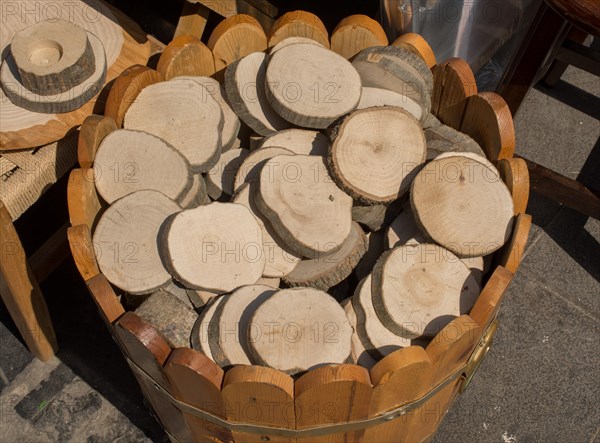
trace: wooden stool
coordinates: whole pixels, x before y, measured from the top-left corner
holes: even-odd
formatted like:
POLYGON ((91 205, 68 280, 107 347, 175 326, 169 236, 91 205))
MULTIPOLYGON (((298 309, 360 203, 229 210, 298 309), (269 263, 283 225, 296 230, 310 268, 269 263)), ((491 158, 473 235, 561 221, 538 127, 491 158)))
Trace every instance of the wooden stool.
POLYGON ((26 255, 13 222, 40 198, 44 192, 70 169, 76 162, 77 133, 59 141, 35 150, 10 152, 1 152, 0 157, 0 172, 2 176, 0 183, 0 271, 0 294, 8 310, 30 351, 40 360, 45 361, 52 357, 58 350, 57 342, 46 304, 40 289, 39 284, 53 272, 67 256, 69 251, 66 236, 67 223, 63 226, 48 239, 41 248, 28 258, 26 255))

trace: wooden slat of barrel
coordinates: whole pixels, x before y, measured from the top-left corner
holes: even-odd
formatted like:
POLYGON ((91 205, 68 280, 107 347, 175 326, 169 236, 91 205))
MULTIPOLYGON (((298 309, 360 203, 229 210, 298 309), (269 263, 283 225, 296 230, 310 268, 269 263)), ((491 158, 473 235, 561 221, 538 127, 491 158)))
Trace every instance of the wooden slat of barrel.
POLYGON ((523 257, 532 221, 532 216, 523 213, 518 215, 514 223, 513 232, 508 242, 495 254, 495 261, 496 265, 502 266, 514 273, 518 268, 523 257))
POLYGON ((69 177, 67 192, 67 202, 71 226, 86 225, 92 231, 95 225, 98 220, 101 209, 101 204, 95 188, 94 177, 94 172, 92 168, 73 169, 69 177))
MULTIPOLYGON (((367 418, 372 392, 371 382, 367 369, 360 366, 343 364, 345 365, 331 365, 317 368, 307 373, 298 379, 295 384, 296 425, 297 429, 303 429, 325 424, 338 423, 367 418)), ((318 437, 300 438, 297 442, 315 442, 324 443, 353 442, 360 441, 364 431, 347 432, 318 437)))
MULTIPOLYGON (((432 386, 433 368, 429 357, 425 349, 417 346, 412 346, 396 351, 379 361, 371 370, 371 377, 374 387, 368 416, 373 417, 418 399, 425 395, 432 386)), ((408 441, 406 437, 410 431, 410 425, 414 425, 413 417, 416 412, 411 412, 406 416, 402 416, 389 422, 367 429, 364 436, 364 442, 387 442, 408 441)))
POLYGON ((67 231, 67 235, 71 251, 76 265, 80 274, 86 282, 100 273, 96 259, 92 241, 90 229, 87 225, 79 225, 71 227, 67 231))
POLYGON ((432 113, 443 123, 455 129, 459 129, 466 107, 468 97, 477 94, 477 87, 474 75, 468 63, 462 59, 456 58, 452 58, 437 66, 433 69, 434 79, 434 87, 432 101, 432 113))
POLYGON ((471 318, 477 322, 482 330, 485 331, 494 319, 499 310, 503 298, 513 277, 514 274, 502 266, 498 266, 487 282, 474 306, 469 314, 471 318))
MULTIPOLYGON (((171 385, 177 399, 214 415, 225 418, 225 409, 220 390, 224 374, 223 370, 205 355, 195 350, 184 348, 179 348, 173 350, 164 367, 164 372, 171 385)), ((184 412, 184 417, 194 441, 210 441, 215 437, 224 442, 233 442, 231 431, 200 418, 184 412)))
POLYGON ((528 204, 530 186, 529 173, 526 161, 520 158, 501 159, 496 165, 513 198, 515 216, 525 212, 528 204))
MULTIPOLYGON (((267 367, 239 365, 228 370, 223 383, 222 394, 227 412, 227 418, 232 421, 291 429, 295 428, 294 401, 294 382, 290 376, 280 371, 267 367)), ((285 443, 294 441, 293 439, 270 435, 260 435, 248 433, 234 432, 233 435, 236 443, 253 443, 259 441, 269 441, 273 443, 285 443)))
POLYGON ((192 441, 192 439, 181 412, 167 399, 161 395, 154 385, 157 383, 172 394, 171 386, 163 370, 163 366, 172 351, 163 337, 150 325, 131 312, 127 312, 114 324, 115 332, 118 342, 125 353, 131 360, 151 377, 153 382, 138 374, 135 368, 128 362, 146 398, 149 402, 165 430, 179 441, 192 441))

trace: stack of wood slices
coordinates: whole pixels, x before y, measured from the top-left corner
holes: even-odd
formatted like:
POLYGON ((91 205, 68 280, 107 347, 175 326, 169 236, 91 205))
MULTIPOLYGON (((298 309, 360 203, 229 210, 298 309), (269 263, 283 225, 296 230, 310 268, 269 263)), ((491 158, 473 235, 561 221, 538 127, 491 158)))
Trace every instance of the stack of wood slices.
POLYGON ((394 350, 416 344, 424 346, 451 320, 470 311, 480 293, 490 254, 499 249, 511 234, 514 213, 511 195, 497 170, 474 139, 443 124, 432 114, 434 54, 421 52, 405 42, 389 46, 382 31, 361 25, 364 39, 348 41, 343 35, 358 24, 342 22, 330 42, 322 22, 291 26, 286 20, 274 26, 270 39, 254 24, 253 33, 244 32, 251 50, 233 51, 235 25, 250 27, 250 21, 236 21, 215 30, 207 49, 201 42, 178 38, 165 49, 157 72, 137 66, 116 81, 126 88, 137 88, 137 97, 125 106, 112 105, 115 122, 98 145, 93 164, 96 189, 107 206, 94 227, 93 241, 100 270, 136 307, 137 314, 154 325, 173 347, 193 347, 224 367, 241 363, 268 366, 293 375, 327 364, 354 362, 369 368, 394 350))

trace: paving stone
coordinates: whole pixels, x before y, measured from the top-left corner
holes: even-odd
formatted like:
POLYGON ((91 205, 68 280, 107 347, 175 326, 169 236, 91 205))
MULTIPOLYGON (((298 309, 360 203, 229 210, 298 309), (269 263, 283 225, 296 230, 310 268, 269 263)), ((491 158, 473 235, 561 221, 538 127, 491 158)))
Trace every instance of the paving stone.
POLYGON ((452 407, 434 441, 438 443, 469 442, 590 442, 598 429, 600 413, 600 384, 598 380, 598 368, 600 364, 600 323, 584 315, 571 304, 549 292, 531 275, 519 273, 513 282, 499 317, 500 325, 492 348, 468 389, 452 407))
POLYGON ((23 343, 16 335, 18 333, 15 327, 12 331, 4 324, 13 322, 8 317, 8 313, 3 304, 0 304, 0 383, 0 393, 29 363, 33 357, 23 343))

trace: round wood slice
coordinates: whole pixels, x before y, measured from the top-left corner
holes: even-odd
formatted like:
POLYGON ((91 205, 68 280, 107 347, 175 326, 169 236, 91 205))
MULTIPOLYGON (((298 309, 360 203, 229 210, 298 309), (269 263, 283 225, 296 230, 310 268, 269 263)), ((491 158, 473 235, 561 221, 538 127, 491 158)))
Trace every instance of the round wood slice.
POLYGON ((432 49, 424 38, 420 35, 416 33, 407 33, 398 37, 392 44, 392 46, 398 46, 407 49, 417 55, 421 56, 430 69, 434 67, 437 63, 435 55, 432 49))
POLYGON ((223 128, 221 132, 221 153, 232 149, 237 139, 238 134, 241 128, 241 124, 240 120, 229 104, 226 98, 226 94, 224 86, 214 79, 209 77, 193 76, 185 76, 179 78, 191 80, 201 84, 216 101, 221 107, 223 114, 223 128))
POLYGON ((206 45, 196 38, 190 35, 184 34, 176 37, 169 43, 163 51, 158 61, 156 70, 161 73, 165 80, 169 80, 176 77, 183 76, 209 76, 215 74, 215 65, 212 52, 206 45))
POLYGON ((215 166, 210 170, 206 176, 206 183, 208 194, 213 200, 229 199, 234 191, 234 181, 239 168, 250 152, 245 149, 234 149, 223 153, 215 166))
POLYGON ((481 155, 470 152, 444 152, 435 158, 440 160, 445 158, 454 157, 462 157, 473 160, 475 162, 480 163, 486 166, 490 171, 485 171, 485 175, 491 180, 501 180, 499 172, 496 168, 493 163, 486 158, 481 156, 481 155))
MULTIPOLYGON (((270 55, 281 49, 289 45, 300 43, 311 44, 322 46, 322 44, 310 38, 294 36, 295 37, 288 37, 282 40, 270 49, 270 55)), ((323 47, 328 47, 328 45, 327 45, 323 47)))
POLYGON ((253 134, 249 136, 249 149, 252 151, 258 149, 264 138, 264 137, 257 134, 253 134))
POLYGON ((143 302, 135 311, 138 316, 152 325, 163 335, 170 347, 175 348, 191 348, 191 333, 198 316, 196 312, 187 304, 172 294, 162 290, 154 293, 143 302))
MULTIPOLYGON (((90 33, 86 34, 93 52, 94 68, 93 73, 82 82, 74 85, 70 84, 68 90, 45 95, 33 93, 24 85, 13 55, 9 53, 0 68, 0 81, 4 92, 11 102, 19 107, 33 112, 51 114, 70 112, 79 108, 92 99, 102 88, 106 79, 107 71, 107 62, 104 47, 99 38, 90 33)), ((44 40, 40 43, 53 42, 53 40, 44 40)))
POLYGON ((293 152, 281 147, 267 147, 263 149, 257 149, 251 152, 244 160, 237 170, 234 181, 234 189, 238 190, 243 183, 253 183, 257 181, 261 170, 268 160, 279 155, 293 155, 293 152))
POLYGON ((179 203, 183 209, 191 209, 199 206, 208 204, 211 202, 208 196, 204 177, 201 174, 197 173, 191 175, 192 183, 188 191, 181 195, 179 199, 179 203))
POLYGON ((216 340, 210 340, 211 353, 216 363, 222 367, 239 364, 248 365, 252 364, 248 347, 249 338, 249 332, 248 328, 253 314, 261 304, 276 292, 273 288, 262 285, 249 285, 240 288, 224 298, 223 302, 218 306, 210 322, 215 331, 216 340))
POLYGON ((311 288, 293 288, 276 292, 259 306, 253 314, 249 328, 249 348, 253 358, 258 364, 280 370, 291 375, 328 364, 345 363, 350 356, 352 329, 341 306, 327 293, 311 288))
POLYGON ((93 234, 93 241, 100 270, 112 284, 127 292, 135 294, 147 294, 161 288, 170 281, 170 275, 163 266, 157 244, 157 237, 162 224, 171 215, 181 210, 180 206, 160 192, 152 190, 142 190, 130 194, 114 202, 102 215, 93 234))
POLYGON ((207 302, 206 297, 204 297, 196 290, 186 288, 180 283, 174 280, 172 280, 168 285, 163 288, 163 290, 172 294, 189 305, 191 307, 197 309, 201 309, 205 306, 207 302))
POLYGON ((194 172, 206 172, 216 164, 221 152, 221 131, 223 127, 223 114, 220 106, 202 85, 190 80, 180 79, 176 79, 165 82, 156 83, 145 88, 138 96, 127 112, 124 122, 124 128, 142 130, 158 136, 168 142, 188 160, 194 172))
POLYGON ((290 273, 283 277, 283 281, 291 287, 296 287, 301 286, 312 287, 326 291, 331 287, 335 286, 351 274, 353 270, 367 250, 367 239, 361 228, 357 223, 353 223, 352 229, 350 234, 340 249, 333 253, 329 254, 325 253, 321 254, 317 258, 301 260, 290 273))
POLYGON ((403 208, 402 212, 394 219, 386 231, 386 237, 385 248, 388 249, 409 244, 425 243, 427 239, 419 229, 415 221, 410 204, 406 204, 403 208))
POLYGON ((324 134, 317 131, 298 129, 286 129, 264 137, 258 149, 269 147, 282 147, 296 154, 303 155, 315 155, 326 156, 328 152, 330 144, 329 138, 324 134))
POLYGON ((275 230, 288 247, 304 257, 315 258, 326 251, 332 253, 341 247, 350 234, 352 223, 351 215, 352 199, 334 184, 328 172, 323 158, 319 156, 276 156, 269 160, 262 168, 259 181, 259 189, 255 196, 255 201, 259 209, 271 222, 275 230))
POLYGON ((211 321, 215 313, 219 307, 224 301, 227 296, 220 296, 212 299, 207 305, 200 316, 196 320, 191 333, 191 342, 192 348, 201 352, 214 361, 210 345, 210 341, 215 339, 216 335, 214 325, 211 325, 211 321))
POLYGON ((360 281, 372 272, 372 270, 380 256, 385 252, 385 230, 383 229, 372 232, 366 234, 368 245, 367 250, 355 268, 355 274, 357 281, 360 281))
POLYGON ((399 94, 396 92, 379 88, 367 87, 363 87, 360 101, 356 109, 363 109, 372 107, 387 106, 394 106, 402 108, 410 114, 416 119, 422 122, 423 118, 427 116, 423 111, 421 104, 417 102, 413 99, 404 95, 399 94))
POLYGON ((366 350, 357 332, 357 319, 351 298, 343 302, 342 305, 351 327, 352 327, 353 331, 351 339, 351 359, 354 363, 369 369, 373 367, 377 362, 366 350))
POLYGON ((282 48, 270 56, 266 72, 266 91, 269 102, 275 111, 286 120, 298 126, 310 128, 325 128, 342 116, 355 109, 360 99, 361 91, 361 83, 359 75, 349 62, 342 57, 325 48, 316 45, 299 43, 282 48))
POLYGON ((119 128, 122 127, 124 119, 128 109, 136 100, 140 92, 147 86, 164 81, 162 75, 153 69, 140 65, 133 65, 124 70, 115 80, 109 91, 105 107, 105 115, 113 118, 119 128))
POLYGON ((255 283, 258 285, 264 285, 270 287, 274 289, 279 289, 281 283, 281 279, 280 278, 276 278, 262 277, 255 283))
POLYGON ((334 128, 331 135, 333 141, 328 160, 328 165, 333 178, 339 186, 356 200, 366 203, 389 203, 401 196, 407 191, 420 165, 426 160, 426 141, 419 123, 412 116, 399 107, 380 107, 360 110, 354 112, 344 119, 339 128, 334 128))
POLYGON ((235 61, 245 56, 254 52, 261 52, 267 50, 267 38, 263 29, 259 22, 250 15, 242 14, 238 14, 227 18, 219 23, 212 33, 208 41, 207 46, 212 50, 214 58, 216 71, 220 71, 235 61))
POLYGON ((246 206, 256 218, 261 228, 263 241, 262 245, 265 256, 265 268, 263 272, 263 277, 274 278, 280 278, 292 272, 299 262, 301 258, 287 247, 287 246, 274 230, 270 222, 258 209, 255 203, 254 197, 255 191, 255 184, 246 183, 241 185, 232 198, 232 202, 246 206))
POLYGON ((108 134, 117 129, 116 123, 112 117, 93 114, 86 117, 80 127, 78 139, 78 150, 77 155, 79 164, 81 168, 88 168, 92 167, 98 147, 102 141, 108 134))
POLYGON ((292 126, 274 111, 270 104, 264 87, 266 71, 266 55, 261 52, 254 52, 229 65, 225 73, 225 88, 230 105, 239 117, 243 121, 257 133, 264 136, 292 126))
POLYGON ((373 46, 388 46, 388 40, 384 30, 378 22, 365 15, 356 14, 345 18, 338 23, 331 36, 331 49, 346 58, 350 59, 365 48, 373 46))
POLYGON ((498 175, 481 161, 461 155, 457 155, 431 161, 423 168, 413 182, 411 190, 411 204, 416 223, 432 240, 452 251, 460 257, 474 257, 487 255, 501 247, 510 238, 513 221, 513 202, 509 191, 498 175))
POLYGON ((187 287, 225 293, 244 285, 255 283, 262 275, 265 265, 265 259, 262 247, 262 231, 256 219, 248 209, 242 205, 229 203, 214 203, 183 211, 176 215, 164 229, 163 236, 163 256, 165 263, 177 280, 181 282, 187 287))
POLYGON ((180 153, 165 141, 147 132, 123 129, 119 129, 106 136, 98 149, 93 166, 96 189, 105 201, 109 204, 118 199, 137 190, 150 189, 159 191, 171 199, 176 200, 192 186, 192 179, 189 170, 189 163, 180 153))
POLYGON ((312 39, 325 47, 329 48, 329 36, 325 26, 318 16, 306 11, 296 10, 284 14, 275 21, 269 33, 268 46, 272 48, 285 39, 292 37, 303 37, 312 39))
POLYGON ((449 251, 439 246, 431 244, 418 244, 398 247, 386 252, 378 261, 372 273, 372 295, 373 305, 379 319, 384 326, 395 334, 406 338, 433 337, 454 318, 469 312, 480 292, 480 287, 468 267, 449 251))
POLYGON ((352 299, 352 303, 357 320, 357 326, 356 330, 365 348, 374 358, 378 360, 401 348, 407 347, 411 345, 411 340, 397 335, 385 327, 381 322, 375 311, 373 303, 371 287, 373 278, 369 275, 358 284, 352 299))
MULTIPOLYGON (((481 147, 469 136, 446 125, 440 125, 425 130, 425 135, 427 142, 436 141, 443 141, 447 143, 447 148, 440 153, 452 151, 461 152, 470 152, 486 158, 485 154, 481 147)), ((443 149, 442 145, 435 145, 437 150, 443 149)))
POLYGON ((431 105, 431 98, 433 87, 433 79, 431 71, 420 57, 404 49, 389 46, 387 47, 371 47, 363 50, 353 59, 352 64, 359 73, 364 87, 372 87, 390 90, 413 99, 422 105, 422 112, 425 117, 430 113, 431 105))

